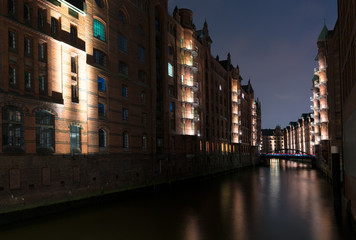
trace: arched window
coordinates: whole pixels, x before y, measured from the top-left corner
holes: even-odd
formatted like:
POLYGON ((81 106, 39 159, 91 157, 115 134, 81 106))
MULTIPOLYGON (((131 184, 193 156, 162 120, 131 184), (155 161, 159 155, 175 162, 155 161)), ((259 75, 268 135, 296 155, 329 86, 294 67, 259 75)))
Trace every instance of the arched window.
POLYGON ((99 39, 103 41, 105 41, 105 26, 102 22, 97 19, 94 18, 93 21, 93 27, 94 37, 99 39))
POLYGON ((36 114, 36 151, 39 152, 48 152, 53 153, 55 148, 54 121, 54 115, 47 111, 38 111, 36 114))
POLYGON ((26 21, 30 21, 31 15, 30 8, 28 3, 25 3, 24 6, 24 18, 26 21))
POLYGON ((101 129, 99 131, 99 148, 106 148, 107 145, 106 140, 106 134, 105 130, 101 129))
POLYGON ((142 137, 142 149, 143 151, 147 151, 147 136, 144 134, 142 137))
POLYGON ((129 136, 127 132, 125 131, 123 134, 123 146, 124 150, 128 150, 129 148, 129 136))
POLYGON ((124 12, 120 10, 118 14, 120 22, 124 24, 126 23, 126 17, 124 13, 122 13, 124 12))
POLYGON ((19 147, 23 152, 24 140, 23 114, 22 110, 16 107, 10 106, 5 106, 2 111, 2 141, 3 151, 6 152, 18 151, 19 147))

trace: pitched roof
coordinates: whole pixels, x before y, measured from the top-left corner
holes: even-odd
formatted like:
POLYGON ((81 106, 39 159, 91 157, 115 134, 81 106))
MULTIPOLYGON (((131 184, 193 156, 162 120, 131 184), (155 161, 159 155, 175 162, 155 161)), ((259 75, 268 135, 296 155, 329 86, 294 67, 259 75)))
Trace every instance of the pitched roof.
POLYGON ((324 25, 319 35, 318 40, 319 41, 325 41, 328 33, 328 30, 325 24, 324 25))

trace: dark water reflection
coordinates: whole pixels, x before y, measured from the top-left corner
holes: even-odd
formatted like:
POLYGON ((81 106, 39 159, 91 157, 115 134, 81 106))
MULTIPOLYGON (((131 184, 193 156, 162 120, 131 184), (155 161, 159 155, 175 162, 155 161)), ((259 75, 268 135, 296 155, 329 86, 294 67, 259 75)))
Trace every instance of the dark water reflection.
POLYGON ((226 240, 249 239, 316 239, 321 240, 356 239, 356 234, 352 233, 348 224, 343 221, 339 222, 335 219, 331 197, 331 186, 318 172, 302 165, 291 163, 272 161, 270 166, 244 170, 232 175, 225 176, 164 192, 143 196, 138 196, 127 199, 122 199, 117 202, 76 211, 49 218, 42 221, 14 228, 0 232, 0 239, 87 239, 160 240, 226 240))

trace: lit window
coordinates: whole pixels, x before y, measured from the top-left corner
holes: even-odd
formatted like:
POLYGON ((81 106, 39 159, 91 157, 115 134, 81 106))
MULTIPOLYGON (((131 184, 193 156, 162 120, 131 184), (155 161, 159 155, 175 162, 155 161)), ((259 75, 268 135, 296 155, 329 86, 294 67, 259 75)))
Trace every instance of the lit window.
POLYGON ((94 37, 99 39, 103 41, 105 41, 105 27, 103 23, 96 19, 94 19, 93 22, 94 37))
POLYGON ((244 99, 244 93, 242 93, 242 99, 244 99))
POLYGON ((55 145, 54 124, 54 115, 46 111, 40 111, 36 113, 36 148, 37 152, 49 152, 53 153, 54 151, 55 145))
POLYGON ((39 60, 43 61, 44 60, 46 59, 45 55, 46 49, 46 44, 44 43, 40 43, 42 44, 38 44, 38 54, 39 60))
POLYGON ((99 148, 105 148, 106 146, 106 134, 105 130, 101 129, 100 129, 98 133, 99 135, 99 148))
POLYGON ((127 132, 124 132, 123 135, 123 146, 124 150, 128 150, 129 148, 129 136, 127 132))
POLYGON ((125 36, 119 33, 119 50, 123 51, 123 52, 127 53, 127 40, 125 36))
POLYGON ((171 77, 173 77, 173 67, 170 62, 169 64, 168 62, 168 75, 171 77))
POLYGON ((77 78, 76 76, 71 76, 71 99, 73 103, 79 103, 79 92, 77 78))
POLYGON ((15 147, 23 147, 24 145, 24 135, 23 118, 23 114, 21 110, 21 109, 15 107, 9 106, 7 106, 3 108, 2 113, 2 140, 3 150, 4 152, 8 151, 12 151, 11 149, 15 147))
POLYGON ((101 103, 99 103, 98 106, 98 113, 99 117, 105 117, 105 105, 101 103))
POLYGON ((122 110, 122 120, 124 121, 128 121, 128 109, 124 108, 122 110))
POLYGON ((106 90, 105 83, 105 79, 101 77, 98 76, 97 80, 98 82, 98 90, 100 91, 104 91, 106 90))
POLYGON ((81 153, 81 134, 80 127, 78 126, 73 125, 71 126, 70 127, 70 150, 72 154, 81 153))

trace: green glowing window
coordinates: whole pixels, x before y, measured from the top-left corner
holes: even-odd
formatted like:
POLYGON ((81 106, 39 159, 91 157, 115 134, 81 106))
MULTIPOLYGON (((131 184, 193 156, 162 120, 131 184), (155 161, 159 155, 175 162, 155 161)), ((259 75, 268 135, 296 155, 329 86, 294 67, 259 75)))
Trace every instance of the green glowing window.
POLYGON ((94 37, 99 39, 103 41, 105 41, 105 27, 103 23, 96 19, 94 19, 93 22, 94 37))
POLYGON ((173 67, 170 62, 169 64, 168 62, 168 75, 171 77, 173 77, 173 67))

